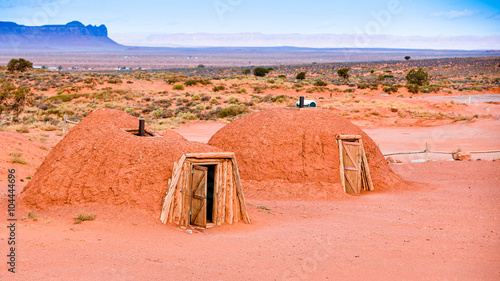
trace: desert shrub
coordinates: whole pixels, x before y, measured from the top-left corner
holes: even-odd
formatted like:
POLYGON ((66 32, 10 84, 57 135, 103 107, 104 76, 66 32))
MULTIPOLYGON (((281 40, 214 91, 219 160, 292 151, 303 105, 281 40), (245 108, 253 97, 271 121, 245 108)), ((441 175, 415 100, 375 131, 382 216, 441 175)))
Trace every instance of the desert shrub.
POLYGON ((46 124, 41 126, 40 125, 40 129, 43 131, 53 131, 57 130, 57 127, 54 125, 50 124, 46 124))
POLYGON ((194 79, 189 79, 185 81, 184 84, 184 85, 189 86, 193 86, 197 85, 198 81, 194 79))
POLYGON ((113 77, 109 79, 108 80, 107 82, 111 84, 122 84, 123 81, 122 80, 118 78, 113 77))
POLYGON ((365 89, 369 87, 370 86, 366 83, 362 83, 357 85, 358 89, 365 89))
POLYGON ((441 87, 438 85, 429 85, 425 86, 419 87, 419 91, 423 93, 429 93, 433 92, 436 93, 440 91, 441 87))
POLYGON ((29 129, 26 125, 22 125, 17 127, 16 126, 16 131, 20 133, 29 133, 29 129))
POLYGON ((348 73, 350 69, 351 68, 341 68, 337 70, 337 75, 342 78, 346 80, 350 79, 349 78, 349 73, 348 73))
POLYGON ((218 86, 214 86, 212 90, 215 92, 221 91, 226 89, 224 85, 220 85, 218 86))
POLYGON ((328 83, 324 81, 319 80, 314 82, 314 86, 320 87, 324 87, 328 85, 328 83))
POLYGON ((296 75, 296 79, 301 80, 307 79, 306 78, 306 72, 301 72, 296 75))
POLYGON ((183 85, 181 84, 176 84, 174 85, 173 86, 173 90, 183 90, 185 89, 183 85))
POLYGON ((95 214, 91 213, 80 213, 74 216, 75 221, 74 224, 79 224, 84 221, 93 221, 95 218, 95 214))
POLYGON ((28 163, 27 162, 23 157, 22 152, 16 151, 15 152, 11 152, 10 151, 9 156, 11 156, 11 163, 15 163, 24 165, 28 163))
POLYGON ((253 72, 255 76, 260 77, 264 77, 268 72, 269 74, 269 69, 261 67, 256 67, 258 68, 255 68, 253 72))
POLYGON ((227 107, 222 109, 217 113, 217 117, 220 118, 230 117, 235 116, 249 112, 249 109, 244 105, 231 105, 227 107))
POLYGON ((419 86, 415 84, 407 84, 406 87, 410 93, 415 94, 417 94, 419 91, 419 86))
POLYGON ((32 104, 33 100, 33 95, 30 91, 30 87, 17 87, 13 84, 7 81, 3 81, 0 87, 0 114, 4 111, 13 111, 16 119, 22 111, 24 111, 25 106, 32 104))
POLYGON ((421 86, 428 83, 429 79, 428 73, 422 68, 417 69, 419 70, 411 69, 409 72, 406 76, 407 81, 411 84, 415 84, 421 86))
POLYGON ((23 72, 33 68, 33 63, 29 61, 22 58, 18 58, 20 59, 11 59, 7 65, 7 70, 11 72, 23 72))
POLYGON ((287 76, 285 75, 278 75, 278 78, 283 79, 287 79, 287 76))
POLYGON ((192 113, 190 112, 184 112, 186 113, 182 113, 177 116, 181 117, 186 120, 196 120, 197 117, 192 113))
POLYGON ((137 112, 136 111, 134 108, 127 108, 126 107, 125 112, 133 116, 138 117, 141 115, 137 112))
POLYGON ((211 104, 218 104, 219 103, 217 99, 215 98, 211 98, 210 101, 211 104))
POLYGON ((239 100, 239 99, 233 96, 229 96, 226 100, 226 102, 233 104, 238 102, 239 100))
POLYGON ((206 101, 210 101, 211 97, 208 95, 202 95, 201 97, 201 101, 206 102, 206 101))
POLYGON ((174 84, 180 82, 181 82, 181 81, 180 77, 176 76, 171 76, 165 81, 169 84, 174 84))
POLYGON ((393 85, 389 86, 385 87, 384 86, 383 91, 389 94, 394 93, 396 93, 398 91, 399 87, 399 85, 393 85))
POLYGON ((201 99, 201 97, 197 94, 196 94, 192 96, 191 99, 192 101, 196 101, 201 99))

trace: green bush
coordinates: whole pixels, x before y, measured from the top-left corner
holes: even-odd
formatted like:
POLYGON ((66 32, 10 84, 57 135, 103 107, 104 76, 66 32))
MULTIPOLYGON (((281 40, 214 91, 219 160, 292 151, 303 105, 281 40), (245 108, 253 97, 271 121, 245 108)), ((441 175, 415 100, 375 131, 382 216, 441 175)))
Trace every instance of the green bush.
POLYGON ((306 78, 306 72, 301 72, 297 74, 296 79, 301 80, 307 79, 306 78))
POLYGON ((407 84, 406 87, 410 93, 415 94, 417 94, 419 91, 419 86, 415 84, 407 84))
POLYGON ((193 86, 197 85, 198 81, 194 79, 189 79, 185 81, 184 84, 184 85, 189 86, 193 86))
POLYGON ((176 84, 173 86, 173 90, 183 90, 185 89, 183 85, 181 84, 176 84))
POLYGON ((407 81, 411 84, 415 84, 419 86, 421 86, 428 83, 429 79, 428 73, 422 68, 417 69, 419 70, 411 69, 409 72, 406 76, 407 81))
POLYGON ((217 117, 220 118, 236 116, 241 114, 248 113, 249 111, 249 109, 244 105, 231 105, 227 107, 222 109, 217 113, 217 117))
POLYGON ((254 75, 258 77, 262 77, 266 76, 267 73, 269 73, 269 69, 261 67, 257 67, 256 69, 255 67, 253 74, 254 72, 254 75))
POLYGON ((33 63, 29 61, 22 58, 18 58, 20 59, 11 59, 8 64, 7 66, 7 70, 11 72, 17 72, 15 71, 22 72, 23 72, 33 68, 33 63))
POLYGON ((320 80, 314 82, 314 86, 320 87, 324 87, 328 85, 328 83, 320 80))
POLYGON ((342 68, 337 70, 337 75, 342 78, 346 80, 348 80, 349 76, 349 75, 348 71, 349 73, 350 68, 342 68))

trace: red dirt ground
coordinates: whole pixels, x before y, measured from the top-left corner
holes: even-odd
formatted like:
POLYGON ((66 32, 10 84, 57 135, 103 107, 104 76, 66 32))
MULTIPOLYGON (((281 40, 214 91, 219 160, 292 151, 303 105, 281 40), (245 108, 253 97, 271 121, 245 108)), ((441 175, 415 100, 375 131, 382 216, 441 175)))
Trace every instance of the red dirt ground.
MULTIPOLYGON (((248 200, 252 224, 247 225, 242 223, 187 234, 179 228, 163 225, 144 211, 121 207, 110 207, 94 205, 78 205, 70 207, 58 207, 42 212, 38 221, 28 220, 20 222, 18 232, 18 266, 15 276, 7 272, 5 262, 0 265, 0 277, 5 280, 201 280, 468 280, 498 280, 500 276, 500 232, 498 199, 500 195, 499 183, 500 162, 477 161, 473 162, 432 162, 397 165, 393 168, 406 179, 423 182, 422 186, 411 191, 390 191, 332 201, 282 201, 248 200), (93 211, 97 216, 95 221, 74 225, 72 215, 81 210, 93 211)), ((0 233, 1 243, 6 243, 7 234, 3 224, 0 233)), ((18 208, 19 214, 25 215, 29 209, 18 208)), ((1 200, 0 208, 6 209, 5 200, 1 200)))

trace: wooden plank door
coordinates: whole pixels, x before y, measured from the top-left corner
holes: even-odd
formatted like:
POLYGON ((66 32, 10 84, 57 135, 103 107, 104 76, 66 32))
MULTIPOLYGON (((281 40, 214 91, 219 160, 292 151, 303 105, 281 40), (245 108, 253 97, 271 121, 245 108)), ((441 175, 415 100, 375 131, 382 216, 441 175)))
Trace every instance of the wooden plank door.
POLYGON ((341 161, 343 161, 344 177, 343 182, 344 180, 345 191, 348 193, 360 193, 362 181, 361 176, 361 146, 359 142, 343 140, 341 140, 342 146, 341 153, 342 151, 342 157, 341 161))
POLYGON ((206 227, 207 223, 206 217, 207 207, 207 168, 202 166, 193 165, 192 171, 191 192, 192 195, 191 202, 190 223, 197 226, 206 227))

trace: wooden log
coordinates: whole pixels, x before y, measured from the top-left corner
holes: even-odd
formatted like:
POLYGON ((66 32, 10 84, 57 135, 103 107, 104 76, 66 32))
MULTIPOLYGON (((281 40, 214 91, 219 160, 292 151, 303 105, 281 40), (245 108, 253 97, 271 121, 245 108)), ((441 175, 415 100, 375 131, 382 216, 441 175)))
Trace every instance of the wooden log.
POLYGON ((228 167, 228 162, 223 160, 222 173, 224 175, 222 179, 222 186, 223 186, 221 202, 222 201, 220 212, 221 220, 221 224, 224 223, 226 215, 225 208, 226 210, 226 201, 228 185, 228 177, 227 173, 228 167))
POLYGON ((338 139, 339 153, 339 159, 340 165, 339 163, 340 177, 341 181, 344 191, 345 192, 347 193, 345 181, 344 168, 344 166, 343 161, 344 163, 343 156, 343 149, 342 140, 340 139, 338 139))
POLYGON ((361 135, 338 135, 335 137, 339 140, 357 140, 361 139, 361 135))
POLYGON ((238 201, 236 183, 236 181, 234 181, 234 174, 235 176, 234 170, 234 166, 233 169, 233 175, 232 173, 234 185, 233 188, 233 199, 232 197, 233 205, 233 223, 237 223, 241 218, 241 212, 240 205, 238 201))
POLYGON ((368 190, 371 191, 375 190, 374 189, 374 185, 371 176, 370 170, 367 159, 366 154, 362 141, 361 142, 362 158, 364 171, 368 186, 368 190))
POLYGON ((223 211, 224 201, 223 203, 225 190, 224 184, 225 180, 225 174, 223 173, 224 169, 223 167, 224 165, 224 161, 220 161, 222 162, 218 165, 217 166, 217 172, 219 176, 217 177, 218 189, 218 204, 216 209, 217 215, 216 225, 221 225, 223 221, 222 219, 223 217, 222 213, 223 211))
POLYGON ((235 156, 233 152, 211 152, 209 153, 189 153, 185 154, 187 158, 197 158, 206 159, 210 158, 217 159, 229 159, 235 156))
POLYGON ((168 185, 166 195, 164 199, 160 220, 164 223, 166 223, 169 215, 168 213, 170 210, 170 205, 172 202, 173 197, 178 180, 179 179, 181 170, 185 160, 185 155, 183 155, 173 168, 172 175, 172 180, 170 181, 170 185, 168 185))
POLYGON ((182 183, 181 181, 179 187, 183 194, 183 201, 181 206, 182 210, 181 214, 180 225, 188 227, 190 224, 190 217, 189 213, 191 210, 191 196, 192 178, 191 171, 192 167, 191 163, 185 163, 183 170, 185 180, 182 183))
POLYGON ((226 200, 225 204, 226 218, 226 222, 230 224, 234 223, 233 222, 233 194, 234 186, 233 181, 232 162, 226 161, 225 162, 229 164, 227 164, 227 170, 225 171, 227 175, 227 179, 226 200))
POLYGON ((240 178, 239 171, 236 159, 235 157, 231 158, 231 159, 233 167, 233 175, 237 192, 237 196, 239 201, 241 211, 243 220, 246 224, 251 222, 246 208, 246 205, 242 188, 240 178))
POLYGON ((182 191, 186 181, 185 171, 181 169, 180 175, 176 189, 174 196, 174 210, 172 215, 173 217, 173 221, 178 225, 180 224, 183 208, 182 210, 184 199, 184 195, 182 191))

